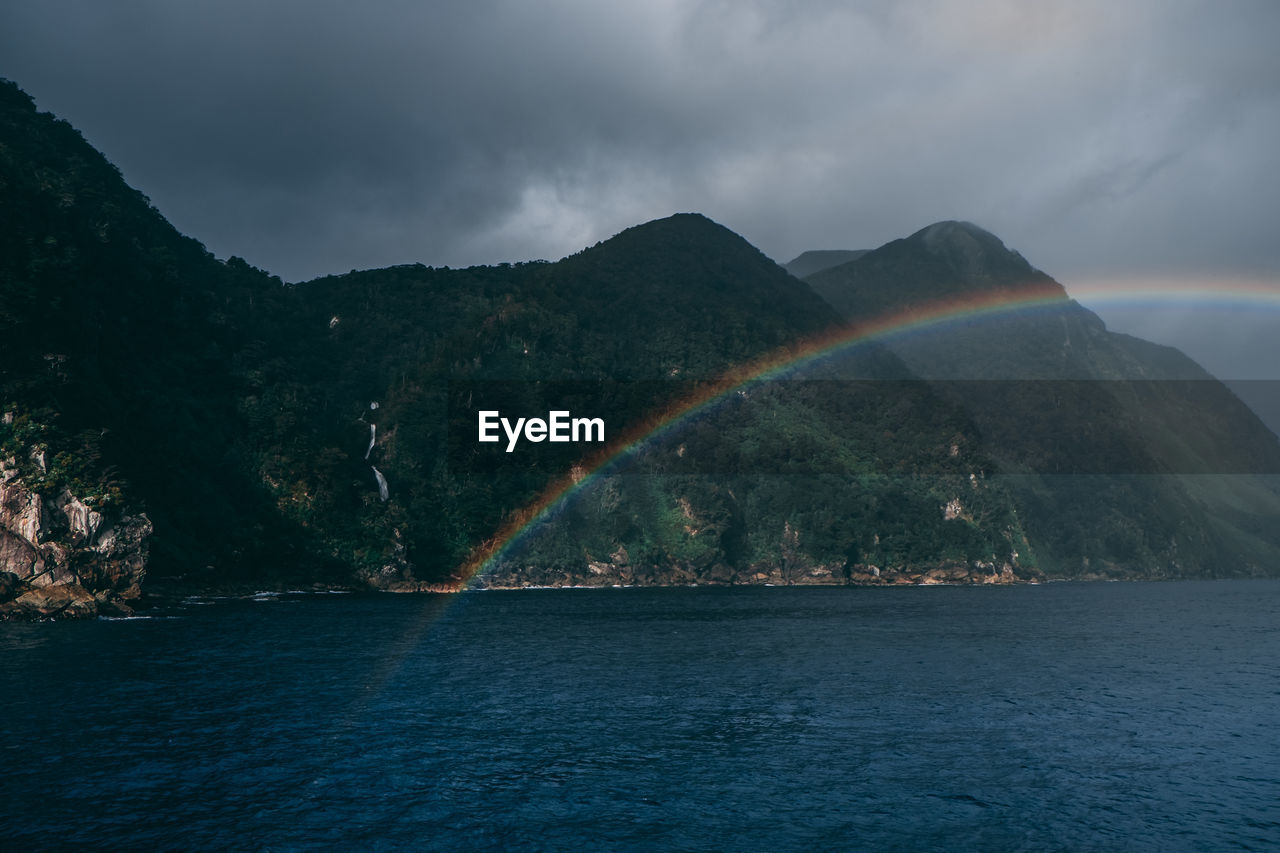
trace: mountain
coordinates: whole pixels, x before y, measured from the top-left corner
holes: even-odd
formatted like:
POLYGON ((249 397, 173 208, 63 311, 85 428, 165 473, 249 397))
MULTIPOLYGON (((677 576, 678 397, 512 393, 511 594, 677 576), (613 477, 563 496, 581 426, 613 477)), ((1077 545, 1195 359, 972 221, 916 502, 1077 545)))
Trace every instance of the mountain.
POLYGON ((246 403, 264 481, 274 483, 281 511, 308 527, 321 528, 331 550, 377 585, 446 581, 502 520, 575 464, 582 451, 571 444, 513 456, 475 444, 477 413, 485 408, 531 418, 559 408, 606 419, 610 434, 624 430, 695 383, 712 379, 734 364, 816 333, 839 321, 829 307, 743 240, 700 215, 680 215, 633 228, 563 261, 453 270, 410 266, 324 278, 296 286, 298 307, 287 335, 293 351, 274 377, 263 377, 246 403), (372 469, 375 465, 389 483, 390 501, 379 501, 372 469))
MULTIPOLYGON (((12 555, 2 593, 14 608, 53 609, 35 587, 66 587, 65 613, 127 607, 146 588, 353 583, 397 590, 456 584, 467 561, 546 490, 585 463, 599 448, 543 444, 537 453, 512 454, 475 442, 477 412, 490 409, 531 417, 561 408, 606 420, 610 436, 639 435, 679 401, 720 390, 723 376, 756 359, 776 359, 838 325, 838 315, 809 289, 732 232, 697 214, 681 214, 636 227, 561 261, 449 270, 408 265, 287 285, 235 258, 223 263, 177 232, 71 127, 41 112, 13 85, 3 86, 5 221, 3 321, 12 346, 0 366, 5 417, 0 433, 13 507, 1 517, 12 555), (99 582, 89 566, 109 559, 91 550, 110 529, 135 531, 125 570, 99 582), (97 514, 95 523, 30 525, 26 505, 55 521, 72 510, 97 514), (82 571, 40 572, 36 554, 73 554, 82 571)), ((607 519, 579 503, 539 526, 547 535, 529 538, 520 583, 588 575, 594 581, 843 581, 869 568, 957 573, 1010 574, 1013 546, 1021 541, 1007 497, 969 484, 987 466, 961 417, 924 387, 844 386, 756 385, 629 455, 631 467, 598 477, 607 519), (960 482, 976 493, 963 516, 944 516, 960 482)), ((842 375, 900 379, 908 374, 897 359, 872 347, 841 361, 842 375)))
POLYGON ((1073 301, 1059 284, 971 222, 939 222, 847 263, 813 274, 806 280, 850 321, 934 305, 995 307, 972 315, 961 310, 921 334, 899 335, 885 343, 889 350, 972 417, 1016 498, 1048 571, 1069 576, 1103 574, 1132 575, 1136 564, 1146 576, 1261 573, 1274 564, 1280 537, 1269 532, 1280 510, 1274 475, 1280 472, 1280 442, 1233 393, 1180 351, 1109 331, 1098 317, 1073 301))
MULTIPOLYGON (((13 577, 1 585, 11 591, 79 578, 84 591, 110 601, 136 597, 143 570, 174 576, 220 565, 222 580, 261 573, 299 538, 271 512, 269 495, 241 464, 242 441, 236 361, 273 327, 286 297, 280 282, 236 259, 223 264, 170 226, 142 195, 126 185, 118 172, 69 125, 35 109, 32 100, 11 83, 0 83, 0 377, 0 453, 7 492, 0 514, 13 577), (94 549, 130 530, 132 553, 120 557, 129 568, 100 573, 94 549)), ((79 593, 70 607, 94 609, 79 593)))
POLYGON ((932 379, 1210 379, 1209 374, 1180 352, 1109 331, 1098 317, 1072 300, 1064 288, 994 236, 970 222, 941 221, 849 261, 806 277, 806 282, 848 320, 885 316, 941 304, 963 310, 971 305, 1000 307, 1026 299, 1041 303, 1032 310, 1011 312, 997 310, 990 322, 981 316, 951 321, 948 325, 896 342, 892 347, 917 374, 932 379))
MULTIPOLYGON (((678 401, 714 392, 725 373, 833 330, 840 319, 821 299, 738 236, 700 215, 681 214, 635 227, 559 262, 449 270, 410 266, 323 278, 296 286, 298 305, 288 337, 295 352, 247 403, 263 480, 274 484, 282 514, 323 536, 330 553, 353 567, 363 583, 401 590, 457 581, 479 547, 550 486, 584 464, 594 448, 544 446, 512 453, 474 440, 480 410, 536 417, 556 409, 604 419, 610 436, 641 435, 678 401), (389 500, 377 496, 373 467, 388 483, 389 500)), ((899 519, 871 553, 913 560, 925 569, 980 559, 995 567, 1008 562, 1016 532, 1007 498, 982 492, 968 518, 937 532, 958 483, 987 463, 973 454, 947 454, 966 426, 929 389, 880 385, 840 386, 829 371, 815 384, 754 385, 640 449, 580 490, 578 500, 525 536, 523 548, 481 580, 491 585, 519 585, 778 581, 784 542, 789 576, 843 581, 867 562, 851 551, 855 538, 877 539, 869 518, 889 506, 912 507, 912 519, 899 519), (901 476, 923 468, 932 475, 909 482, 901 476), (936 457, 945 461, 945 478, 932 477, 936 457), (833 513, 838 504, 861 509, 833 513)), ((873 347, 842 360, 840 376, 885 379, 908 375, 898 360, 873 347)))
POLYGON ((785 270, 794 277, 802 279, 817 272, 854 260, 866 254, 867 250, 811 250, 801 254, 789 262, 782 265, 785 270))
POLYGON ((946 222, 798 280, 728 229, 698 214, 680 214, 637 226, 562 260, 459 269, 406 265, 287 284, 235 257, 223 262, 177 231, 77 133, 9 83, 0 84, 0 537, 0 616, 126 614, 149 594, 307 585, 407 590, 458 588, 481 563, 488 586, 722 583, 1002 583, 1046 577, 1250 574, 1275 565, 1275 489, 1252 475, 1277 463, 1276 453, 1226 390, 1178 352, 1111 333, 1052 281, 976 226, 946 222), (1038 293, 1039 313, 975 318, 926 335, 842 348, 829 345, 878 312, 1038 293), (482 412, 526 421, 560 411, 600 424, 604 435, 558 443, 531 429, 482 443, 482 412))
POLYGON ((969 292, 1027 286, 1034 283, 1051 284, 1051 279, 1034 268, 1020 255, 1007 249, 997 237, 969 222, 944 221, 926 227, 906 238, 894 241, 843 263, 829 267, 812 275, 807 279, 819 294, 844 314, 875 312, 969 292))

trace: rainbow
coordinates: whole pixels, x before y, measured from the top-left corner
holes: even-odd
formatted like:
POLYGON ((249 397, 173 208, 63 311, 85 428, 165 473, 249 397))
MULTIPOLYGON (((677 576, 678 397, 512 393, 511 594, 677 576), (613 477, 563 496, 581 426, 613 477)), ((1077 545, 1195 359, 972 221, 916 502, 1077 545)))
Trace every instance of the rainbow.
POLYGON ((1273 279, 1241 276, 1164 276, 1114 276, 1073 282, 1071 290, 1073 296, 1083 304, 1113 307, 1188 307, 1252 311, 1260 309, 1280 310, 1280 283, 1273 279))
MULTIPOLYGON (((568 474, 551 483, 531 502, 511 516, 491 539, 481 544, 456 574, 461 589, 470 586, 512 551, 526 534, 599 477, 690 419, 750 384, 781 379, 859 345, 958 325, 987 317, 1061 309, 1077 304, 1057 283, 1049 282, 936 301, 909 307, 802 342, 737 367, 626 432, 568 474)), ((1091 305, 1184 307, 1189 306, 1250 310, 1262 308, 1280 311, 1280 285, 1262 279, 1199 279, 1115 278, 1088 282, 1073 288, 1077 297, 1091 305)))

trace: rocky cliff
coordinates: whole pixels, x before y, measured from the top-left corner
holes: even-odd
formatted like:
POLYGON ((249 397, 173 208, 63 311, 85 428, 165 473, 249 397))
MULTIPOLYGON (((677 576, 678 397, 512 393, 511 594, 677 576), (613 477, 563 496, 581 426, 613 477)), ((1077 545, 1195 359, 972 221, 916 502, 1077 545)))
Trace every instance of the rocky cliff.
POLYGON ((0 462, 0 619, 29 618, 79 618, 100 615, 130 615, 146 571, 147 541, 153 527, 145 515, 112 517, 94 510, 64 488, 54 497, 43 496, 26 487, 12 459, 0 462))

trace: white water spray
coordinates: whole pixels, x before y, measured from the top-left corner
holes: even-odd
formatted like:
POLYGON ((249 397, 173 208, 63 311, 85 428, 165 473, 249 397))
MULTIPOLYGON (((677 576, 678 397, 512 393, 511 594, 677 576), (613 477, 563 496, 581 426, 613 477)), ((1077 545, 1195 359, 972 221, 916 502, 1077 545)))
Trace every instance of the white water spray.
POLYGON ((370 423, 370 437, 368 447, 364 456, 364 460, 368 460, 371 452, 375 445, 376 439, 376 424, 370 423))
POLYGON ((376 467, 372 466, 371 467, 377 481, 379 492, 380 501, 386 502, 389 498, 389 493, 387 481, 383 475, 376 467))

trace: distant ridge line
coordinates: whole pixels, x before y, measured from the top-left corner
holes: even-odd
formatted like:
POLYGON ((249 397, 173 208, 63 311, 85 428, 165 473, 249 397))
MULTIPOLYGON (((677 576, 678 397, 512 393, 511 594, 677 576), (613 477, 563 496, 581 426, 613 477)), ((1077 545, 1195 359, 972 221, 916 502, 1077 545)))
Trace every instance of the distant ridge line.
POLYGON ((831 250, 814 250, 806 251, 789 262, 782 265, 785 270, 794 277, 802 279, 810 275, 856 260, 871 251, 867 249, 852 250, 840 249, 831 250))

